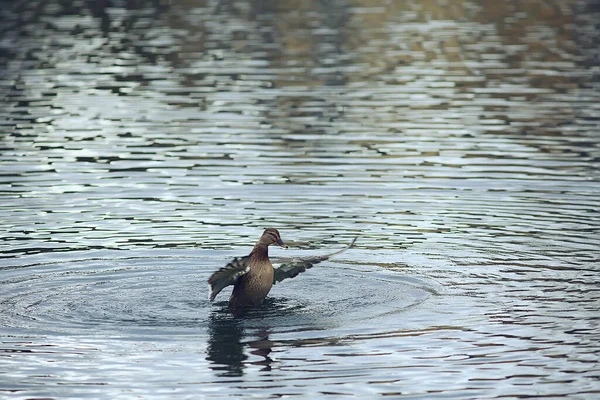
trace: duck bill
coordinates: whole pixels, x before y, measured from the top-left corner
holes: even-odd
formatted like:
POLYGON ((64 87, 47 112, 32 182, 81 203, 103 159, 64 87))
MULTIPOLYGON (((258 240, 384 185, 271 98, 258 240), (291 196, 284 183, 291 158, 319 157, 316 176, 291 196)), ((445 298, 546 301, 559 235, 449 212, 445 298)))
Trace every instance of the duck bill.
POLYGON ((280 239, 277 239, 277 243, 280 247, 285 248, 289 247, 280 239))

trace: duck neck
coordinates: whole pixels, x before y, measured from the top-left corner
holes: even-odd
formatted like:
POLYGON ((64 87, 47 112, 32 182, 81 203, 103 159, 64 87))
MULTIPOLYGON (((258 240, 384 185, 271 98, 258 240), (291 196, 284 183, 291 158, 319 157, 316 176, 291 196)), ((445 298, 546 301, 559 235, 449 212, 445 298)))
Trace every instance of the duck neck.
POLYGON ((254 247, 252 251, 252 253, 256 258, 261 259, 268 259, 268 246, 266 246, 260 243, 257 243, 254 247))

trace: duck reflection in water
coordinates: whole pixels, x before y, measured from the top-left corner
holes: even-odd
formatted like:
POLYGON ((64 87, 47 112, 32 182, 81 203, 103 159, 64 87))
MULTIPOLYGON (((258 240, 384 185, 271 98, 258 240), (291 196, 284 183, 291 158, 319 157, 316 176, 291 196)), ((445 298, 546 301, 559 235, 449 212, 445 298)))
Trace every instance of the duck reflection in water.
POLYGON ((282 240, 278 230, 273 228, 267 228, 263 233, 248 256, 237 258, 213 274, 208 281, 211 290, 209 298, 212 302, 219 292, 228 285, 234 286, 229 302, 229 310, 236 315, 241 315, 249 307, 258 306, 262 304, 273 285, 287 278, 292 278, 305 271, 314 265, 328 259, 332 256, 339 254, 351 247, 355 243, 356 238, 345 248, 339 251, 324 255, 287 259, 279 268, 274 268, 268 255, 268 247, 272 244, 276 244, 282 247, 287 247, 282 240))
POLYGON ((212 313, 209 319, 209 339, 206 359, 211 361, 213 370, 218 371, 220 376, 240 377, 244 374, 244 369, 247 364, 263 366, 262 371, 271 371, 271 365, 273 361, 270 357, 273 343, 269 339, 269 328, 265 326, 250 328, 244 326, 244 320, 232 317, 228 312, 221 310, 212 313), (249 357, 246 352, 247 347, 251 349, 249 353, 263 358, 256 361, 247 361, 249 357), (257 339, 244 342, 244 338, 249 336, 257 339))

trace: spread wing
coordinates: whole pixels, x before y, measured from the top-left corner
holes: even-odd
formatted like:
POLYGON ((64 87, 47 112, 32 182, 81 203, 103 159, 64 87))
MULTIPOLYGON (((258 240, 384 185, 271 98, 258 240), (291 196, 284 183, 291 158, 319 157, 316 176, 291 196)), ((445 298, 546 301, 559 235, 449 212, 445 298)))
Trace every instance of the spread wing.
POLYGON ((357 239, 355 237, 352 242, 346 247, 341 250, 329 254, 318 256, 313 256, 297 258, 282 264, 277 268, 274 269, 274 284, 288 278, 294 278, 299 274, 313 267, 313 265, 317 264, 345 251, 353 246, 357 239))
POLYGON ((236 258, 213 274, 208 280, 211 290, 209 300, 213 301, 217 294, 224 288, 229 285, 232 285, 236 283, 238 279, 249 271, 249 256, 238 258, 236 258))

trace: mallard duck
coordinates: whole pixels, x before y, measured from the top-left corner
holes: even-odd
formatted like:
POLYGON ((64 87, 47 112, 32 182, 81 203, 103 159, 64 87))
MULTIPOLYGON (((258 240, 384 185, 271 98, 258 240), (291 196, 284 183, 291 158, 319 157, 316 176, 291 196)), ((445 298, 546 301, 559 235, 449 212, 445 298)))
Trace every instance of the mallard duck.
POLYGON ((288 262, 284 263, 278 268, 274 269, 268 255, 268 247, 272 244, 276 244, 282 247, 287 247, 282 240, 277 229, 267 228, 263 233, 248 256, 237 258, 213 274, 208 280, 211 290, 209 300, 213 301, 219 292, 228 285, 234 286, 229 302, 229 308, 233 311, 249 306, 257 306, 262 304, 273 285, 287 278, 292 278, 312 267, 312 266, 346 250, 354 244, 356 238, 346 248, 330 254, 292 259, 288 262))

